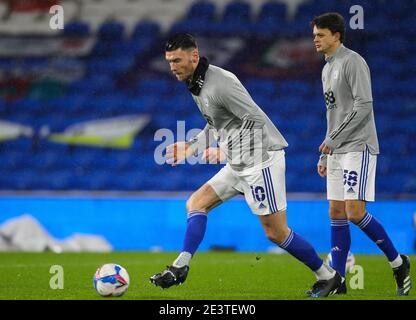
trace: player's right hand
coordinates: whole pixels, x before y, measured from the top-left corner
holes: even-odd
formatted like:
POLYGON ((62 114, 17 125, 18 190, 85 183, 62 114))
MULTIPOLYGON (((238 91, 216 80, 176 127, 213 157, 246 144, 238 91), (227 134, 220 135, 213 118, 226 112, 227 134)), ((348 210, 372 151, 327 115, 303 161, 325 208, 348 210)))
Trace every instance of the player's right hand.
POLYGON ((173 165, 171 166, 176 166, 177 164, 182 162, 187 158, 192 155, 192 151, 190 147, 187 145, 185 141, 181 141, 170 145, 166 147, 166 163, 173 165))
POLYGON ((210 147, 205 150, 204 151, 202 157, 208 164, 218 164, 223 162, 226 160, 226 156, 222 150, 220 148, 216 147, 210 147))
POLYGON ((322 177, 325 177, 327 174, 327 168, 325 166, 319 165, 317 166, 317 170, 318 174, 322 177))

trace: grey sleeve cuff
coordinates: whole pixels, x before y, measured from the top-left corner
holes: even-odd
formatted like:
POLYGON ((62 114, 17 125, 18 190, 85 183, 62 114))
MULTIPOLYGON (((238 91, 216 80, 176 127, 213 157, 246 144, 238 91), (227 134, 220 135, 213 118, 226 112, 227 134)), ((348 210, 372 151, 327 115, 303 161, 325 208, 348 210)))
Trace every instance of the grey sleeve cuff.
POLYGON ((197 156, 200 154, 212 144, 215 140, 213 134, 209 125, 207 124, 202 131, 188 141, 186 143, 192 152, 193 156, 197 156))
POLYGON ((327 155, 325 154, 321 154, 319 158, 319 160, 317 165, 320 166, 327 167, 327 155))
POLYGON ((327 146, 333 151, 335 150, 337 145, 336 145, 335 141, 331 139, 328 136, 324 141, 325 145, 327 146))
POLYGON ((192 152, 193 156, 197 156, 205 150, 208 146, 206 146, 205 139, 203 140, 205 141, 199 141, 195 139, 196 140, 191 140, 187 142, 186 143, 192 152))

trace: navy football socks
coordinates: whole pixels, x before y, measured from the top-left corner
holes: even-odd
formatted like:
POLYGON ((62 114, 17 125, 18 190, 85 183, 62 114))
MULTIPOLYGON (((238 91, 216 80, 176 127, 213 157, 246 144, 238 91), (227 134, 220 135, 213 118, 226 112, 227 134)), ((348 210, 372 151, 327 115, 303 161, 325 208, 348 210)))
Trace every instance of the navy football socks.
POLYGON ((289 235, 284 242, 279 245, 280 247, 284 249, 300 261, 306 265, 313 271, 317 270, 323 265, 323 261, 318 255, 311 245, 303 238, 291 230, 289 235))
POLYGON ((331 245, 332 267, 345 279, 346 267, 346 263, 351 244, 351 240, 350 233, 349 224, 347 219, 331 219, 331 245))
POLYGON ((366 212, 363 218, 356 224, 372 241, 376 243, 379 248, 383 251, 387 258, 390 262, 396 259, 399 255, 392 242, 385 230, 378 220, 370 214, 366 212))
POLYGON ((188 220, 187 225, 183 247, 183 252, 187 252, 193 255, 198 248, 204 237, 206 228, 207 220, 207 213, 195 210, 188 213, 188 220))

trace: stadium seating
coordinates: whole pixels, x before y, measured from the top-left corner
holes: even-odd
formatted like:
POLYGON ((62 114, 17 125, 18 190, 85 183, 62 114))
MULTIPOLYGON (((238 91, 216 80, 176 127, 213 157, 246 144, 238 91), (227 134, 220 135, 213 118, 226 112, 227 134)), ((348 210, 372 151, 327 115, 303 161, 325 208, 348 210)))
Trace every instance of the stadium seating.
MULTIPOLYGON (((317 176, 315 168, 318 158, 317 148, 322 141, 326 130, 324 102, 319 72, 323 61, 308 61, 299 71, 318 70, 304 76, 289 73, 292 66, 281 67, 274 77, 258 71, 260 61, 266 57, 271 44, 280 39, 294 41, 298 38, 310 38, 309 20, 321 11, 337 10, 345 14, 353 2, 344 0, 330 2, 321 0, 308 1, 299 5, 292 17, 286 4, 281 1, 263 1, 255 13, 253 1, 226 1, 220 8, 218 2, 202 1, 190 1, 180 20, 176 17, 169 29, 145 15, 134 23, 129 32, 126 24, 116 16, 102 17, 97 28, 84 19, 75 19, 67 24, 58 37, 67 45, 84 44, 83 51, 70 57, 64 49, 52 55, 39 56, 35 54, 22 57, 0 55, 0 66, 3 76, 0 85, 0 119, 32 127, 36 133, 33 139, 23 136, 14 140, 0 141, 0 190, 82 190, 167 191, 196 189, 219 170, 219 165, 182 165, 175 169, 154 163, 154 151, 161 141, 154 141, 154 133, 161 128, 170 128, 176 133, 177 120, 186 120, 186 129, 202 128, 205 123, 184 84, 177 81, 169 74, 163 55, 163 43, 170 34, 176 32, 191 32, 204 41, 219 41, 239 37, 252 45, 228 54, 222 66, 237 74, 258 105, 264 110, 291 144, 287 150, 287 191, 292 192, 325 192, 324 181, 317 176), (70 146, 49 141, 39 133, 47 127, 50 132, 61 132, 70 125, 84 121, 132 114, 150 114, 152 120, 136 137, 132 148, 127 150, 81 146, 70 146)), ((407 6, 396 6, 384 11, 382 0, 363 2, 374 14, 366 14, 366 38, 356 31, 349 32, 347 45, 357 49, 366 58, 371 70, 375 114, 381 149, 378 165, 377 192, 384 194, 416 193, 416 149, 414 141, 416 134, 416 119, 415 60, 413 54, 416 45, 407 40, 416 35, 410 8, 416 9, 415 1, 406 0, 407 6), (400 33, 390 24, 385 23, 393 18, 400 28, 400 33)))

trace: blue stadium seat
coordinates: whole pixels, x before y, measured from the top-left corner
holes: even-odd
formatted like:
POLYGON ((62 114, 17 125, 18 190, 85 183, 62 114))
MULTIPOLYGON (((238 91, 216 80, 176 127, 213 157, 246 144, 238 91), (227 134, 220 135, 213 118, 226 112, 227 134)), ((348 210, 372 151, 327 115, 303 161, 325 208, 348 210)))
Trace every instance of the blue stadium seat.
POLYGON ((7 152, 11 151, 13 152, 14 151, 18 152, 22 154, 31 154, 32 150, 32 143, 33 145, 32 139, 24 137, 23 137, 12 140, 8 140, 1 142, 1 145, 4 150, 7 150, 7 152))
POLYGON ((250 11, 251 7, 249 6, 251 5, 246 2, 240 1, 235 1, 227 4, 224 10, 224 12, 222 20, 224 21, 235 22, 239 22, 249 24, 250 22, 250 11))
POLYGON ((154 112, 160 111, 160 102, 165 98, 159 95, 158 95, 143 93, 145 94, 139 94, 133 97, 139 103, 138 106, 138 110, 141 110, 145 112, 156 113, 154 112))
POLYGON ((174 24, 169 32, 173 33, 186 32, 194 34, 207 34, 212 33, 215 29, 215 24, 214 24, 216 12, 216 8, 214 4, 205 0, 200 2, 196 2, 191 5, 189 9, 185 19, 174 24))
POLYGON ((153 38, 139 38, 131 40, 125 41, 120 41, 113 43, 112 51, 112 55, 116 57, 127 57, 130 59, 135 58, 137 54, 139 54, 150 48, 152 43, 154 42, 153 38))
POLYGON ((26 158, 26 166, 29 168, 41 171, 46 172, 52 168, 54 168, 58 164, 61 157, 61 155, 56 153, 52 151, 47 151, 43 152, 38 152, 34 153, 29 157, 26 158))
POLYGON ((208 28, 206 28, 205 33, 209 33, 213 35, 216 34, 216 35, 227 36, 234 36, 237 34, 241 36, 239 37, 249 37, 251 33, 252 29, 251 28, 251 24, 239 21, 235 20, 237 21, 221 21, 211 25, 210 24, 208 28))
POLYGON ((134 60, 132 57, 125 56, 127 57, 119 57, 97 58, 91 59, 88 66, 89 74, 105 74, 113 76, 124 71, 133 64, 134 60))
POLYGON ((186 84, 184 82, 176 81, 175 82, 172 78, 171 89, 172 87, 172 93, 174 94, 178 94, 189 97, 189 95, 186 84))
POLYGON ((113 111, 117 111, 123 104, 125 96, 121 93, 111 93, 97 96, 89 100, 86 104, 87 109, 89 114, 94 114, 97 116, 102 116, 112 112, 113 111))
POLYGON ((81 22, 71 22, 66 24, 65 23, 65 28, 63 30, 63 34, 64 36, 73 37, 85 37, 89 35, 90 33, 90 27, 87 23, 81 22))
POLYGON ((16 67, 16 61, 18 61, 14 58, 0 58, 0 69, 4 71, 5 72, 9 72, 15 69, 16 67))
POLYGON ((50 114, 46 114, 41 117, 38 116, 34 121, 33 123, 35 127, 40 128, 43 126, 48 126, 51 132, 58 132, 64 129, 65 129, 68 124, 68 120, 65 115, 66 114, 60 113, 52 113, 50 114))
POLYGON ((263 4, 255 23, 253 25, 253 33, 257 35, 267 36, 284 32, 288 29, 286 28, 287 22, 287 8, 285 4, 272 1, 263 4))
POLYGON ((105 22, 99 27, 98 31, 98 35, 100 39, 107 40, 118 40, 122 39, 124 35, 125 27, 121 22, 113 21, 108 21, 110 22, 105 22))
POLYGON ((214 20, 216 11, 216 8, 214 4, 210 2, 206 1, 199 1, 201 2, 196 2, 191 5, 188 12, 187 17, 188 20, 201 21, 208 23, 214 20))
POLYGON ((43 188, 47 190, 68 190, 70 185, 73 174, 70 170, 65 170, 59 169, 61 170, 53 171, 49 172, 48 176, 47 177, 43 183, 44 187, 43 188))
POLYGON ((396 173, 392 173, 385 176, 379 176, 376 185, 379 194, 396 194, 403 193, 405 188, 406 182, 408 180, 408 176, 406 174, 402 173, 396 173))
POLYGON ((18 172, 9 173, 6 177, 8 177, 7 181, 9 185, 4 186, 5 189, 14 190, 38 190, 42 188, 42 179, 37 171, 32 169, 25 168, 18 172))
POLYGON ((213 34, 213 32, 217 30, 214 23, 212 24, 205 23, 203 20, 191 19, 193 20, 187 20, 178 22, 174 24, 173 25, 170 31, 170 33, 174 34, 175 33, 191 33, 196 35, 213 34))
POLYGON ((112 178, 107 174, 103 172, 96 171, 92 171, 87 174, 78 176, 73 176, 70 181, 68 188, 71 190, 87 190, 92 191, 109 190, 111 189, 106 187, 111 183, 112 178))
POLYGON ((234 36, 237 34, 241 36, 247 36, 250 34, 251 30, 250 4, 240 1, 235 1, 237 2, 232 2, 226 5, 223 16, 221 20, 212 26, 212 30, 211 31, 215 34, 220 34, 226 36, 234 36))
POLYGON ((311 33, 310 21, 314 18, 313 17, 322 13, 320 8, 315 5, 314 1, 304 2, 300 3, 296 9, 295 17, 289 21, 289 28, 286 30, 292 34, 304 34, 311 33))
POLYGON ((155 109, 159 102, 159 101, 158 97, 150 95, 144 95, 140 96, 137 96, 129 98, 123 101, 122 103, 125 109, 132 113, 150 113, 154 112, 155 109))
POLYGON ((88 147, 82 147, 82 146, 77 148, 70 153, 70 168, 77 168, 87 170, 92 169, 100 158, 97 159, 95 155, 92 151, 90 150, 94 148, 88 147))
POLYGON ((170 129, 176 131, 177 124, 177 120, 176 117, 172 116, 172 114, 171 114, 162 113, 152 119, 152 124, 156 129, 156 130, 164 128, 170 129))
MULTIPOLYGON (((311 4, 311 7, 305 7, 308 9, 313 13, 310 17, 310 20, 312 20, 314 15, 323 14, 321 13, 330 12, 339 12, 346 19, 349 14, 349 8, 355 4, 347 5, 345 2, 345 0, 341 1, 335 1, 317 0, 309 1, 306 1, 311 4), (311 9, 312 6, 312 11, 311 9)), ((300 11, 304 10, 306 11, 305 13, 309 12, 304 8, 300 8, 300 11)))
MULTIPOLYGON (((81 108, 82 110, 85 103, 89 98, 87 94, 72 93, 74 94, 69 94, 57 99, 52 99, 48 100, 47 104, 49 105, 48 108, 51 112, 57 112, 65 114, 69 114, 73 113, 75 115, 81 108)), ((89 94, 93 94, 90 91, 89 94)))
POLYGON ((160 28, 159 24, 156 23, 151 21, 139 21, 135 26, 132 35, 132 39, 140 39, 149 37, 153 37, 151 38, 157 37, 160 33, 160 28))
POLYGON ((297 95, 306 96, 310 94, 311 94, 311 87, 309 83, 304 81, 290 80, 286 80, 288 81, 281 81, 279 85, 279 91, 281 95, 297 95))
POLYGON ((248 92, 253 95, 260 95, 269 97, 272 96, 276 95, 277 91, 276 90, 276 86, 275 81, 267 79, 256 78, 252 78, 247 80, 243 83, 248 92))
POLYGON ((139 178, 136 172, 132 172, 127 175, 128 174, 121 174, 123 175, 118 174, 117 179, 113 179, 108 187, 112 190, 134 191, 136 191, 144 188, 142 186, 141 188, 139 178))
POLYGON ((372 91, 374 96, 376 97, 387 96, 391 97, 390 96, 394 95, 394 90, 392 90, 391 85, 394 80, 393 80, 391 76, 387 75, 385 76, 380 76, 373 79, 372 80, 372 91))
POLYGON ((406 183, 404 187, 404 192, 411 194, 415 194, 416 192, 416 178, 414 178, 414 174, 413 176, 408 176, 406 183))
POLYGON ((171 92, 171 81, 162 79, 156 79, 147 79, 139 81, 139 82, 136 87, 137 93, 144 94, 152 94, 159 95, 170 94, 171 92))
POLYGON ((416 136, 416 115, 414 115, 401 119, 396 119, 397 122, 399 122, 395 125, 397 126, 396 129, 398 132, 400 129, 403 130, 407 134, 409 138, 413 136, 416 136))
POLYGON ((160 104, 160 106, 162 110, 174 110, 174 112, 183 117, 185 115, 189 114, 193 114, 197 109, 197 107, 195 103, 189 94, 175 94, 177 95, 172 95, 170 100, 162 100, 160 104))
POLYGON ((396 165, 398 169, 398 171, 407 173, 409 177, 410 176, 416 176, 416 168, 415 163, 416 157, 414 157, 410 155, 411 156, 402 157, 399 159, 398 160, 396 165))
POLYGON ((41 108, 42 102, 38 100, 28 99, 21 99, 14 101, 10 106, 11 110, 12 109, 13 113, 23 113, 32 114, 34 117, 41 108))
POLYGON ((90 95, 108 92, 113 91, 114 83, 111 77, 107 75, 103 74, 101 75, 93 75, 89 77, 74 81, 68 86, 67 91, 68 95, 69 94, 85 93, 90 95))
POLYGON ((8 112, 8 109, 9 103, 5 101, 6 100, 2 97, 0 97, 0 116, 8 112))
POLYGON ((304 100, 301 96, 295 95, 291 95, 287 96, 281 96, 277 98, 280 106, 278 110, 279 113, 286 116, 299 114, 301 112, 305 112, 307 109, 305 105, 306 104, 304 100))
POLYGON ((393 85, 392 84, 392 89, 394 96, 405 97, 416 97, 415 83, 411 80, 398 80, 400 81, 395 81, 393 85))
POLYGON ((18 169, 23 167, 22 162, 23 161, 25 157, 25 153, 17 151, 11 151, 3 141, 0 145, 0 151, 2 155, 2 162, 0 166, 0 169, 4 171, 6 173, 9 171, 13 171, 18 170, 18 169), (7 150, 7 152, 4 151, 7 150))
POLYGON ((112 168, 111 168, 114 173, 121 173, 129 171, 134 167, 134 161, 137 161, 136 160, 133 153, 129 150, 127 151, 121 150, 119 151, 113 155, 113 163, 112 168))
POLYGON ((27 71, 31 72, 35 72, 40 69, 45 68, 49 65, 50 62, 48 58, 42 58, 44 57, 39 58, 29 57, 30 58, 25 58, 21 63, 22 68, 23 68, 27 71))
POLYGON ((186 120, 185 123, 186 132, 188 133, 190 129, 202 129, 204 128, 206 124, 206 120, 204 118, 199 112, 196 112, 191 115, 187 115, 189 116, 185 119, 182 120, 186 120))
POLYGON ((115 41, 111 41, 98 40, 95 44, 90 55, 94 58, 111 57, 113 54, 113 50, 115 43, 115 41))
POLYGON ((254 101, 269 117, 270 118, 273 114, 277 112, 276 105, 277 101, 275 97, 272 97, 259 94, 258 94, 254 92, 250 95, 254 101))

